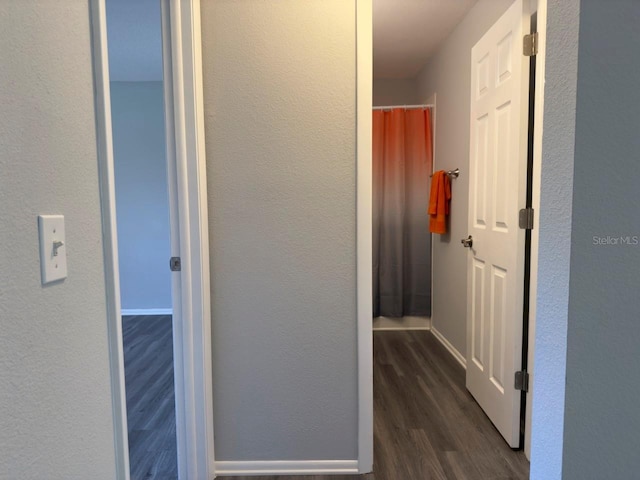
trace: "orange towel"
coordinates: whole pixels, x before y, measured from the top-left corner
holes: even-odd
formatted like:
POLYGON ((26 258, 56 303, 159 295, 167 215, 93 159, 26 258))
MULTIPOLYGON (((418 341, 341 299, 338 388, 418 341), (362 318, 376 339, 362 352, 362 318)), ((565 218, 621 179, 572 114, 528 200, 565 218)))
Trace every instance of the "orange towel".
POLYGON ((449 201, 451 197, 450 182, 449 178, 444 169, 433 173, 428 211, 430 217, 430 232, 440 234, 445 234, 447 230, 446 218, 449 213, 449 201))

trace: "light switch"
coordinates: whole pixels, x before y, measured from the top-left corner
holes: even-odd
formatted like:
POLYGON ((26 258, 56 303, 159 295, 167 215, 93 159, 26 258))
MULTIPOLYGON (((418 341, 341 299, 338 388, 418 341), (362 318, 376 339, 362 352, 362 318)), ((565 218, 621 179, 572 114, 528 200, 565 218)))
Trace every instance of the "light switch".
POLYGON ((64 215, 40 215, 38 218, 40 247, 41 269, 42 283, 44 284, 63 279, 67 277, 66 244, 64 221, 64 215))

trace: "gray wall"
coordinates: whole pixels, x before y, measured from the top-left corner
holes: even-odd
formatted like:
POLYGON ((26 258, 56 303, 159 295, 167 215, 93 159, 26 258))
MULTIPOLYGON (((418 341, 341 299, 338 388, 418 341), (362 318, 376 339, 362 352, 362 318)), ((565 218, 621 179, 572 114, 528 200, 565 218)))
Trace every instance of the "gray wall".
POLYGON ((117 214, 118 242, 120 273, 121 301, 123 309, 170 309, 172 305, 171 292, 171 274, 168 268, 168 260, 170 256, 170 233, 163 102, 163 82, 111 82, 111 95, 117 214))
POLYGON ((412 78, 408 79, 392 79, 374 78, 373 83, 373 106, 380 106, 405 105, 411 105, 419 103, 420 99, 418 93, 416 80, 412 78))
POLYGON ((433 248, 433 297, 432 316, 433 328, 437 329, 462 355, 466 355, 466 302, 460 300, 466 296, 467 269, 466 252, 460 245, 459 239, 467 236, 467 217, 468 213, 470 82, 471 48, 505 11, 512 4, 512 0, 479 0, 429 61, 417 78, 419 103, 423 103, 436 92, 437 98, 435 117, 435 141, 434 170, 460 168, 461 174, 452 184, 452 195, 449 233, 445 235, 434 235, 433 248))
POLYGON ((638 403, 640 396, 640 376, 637 372, 640 347, 640 297, 638 293, 640 266, 640 216, 638 209, 640 202, 640 117, 638 110, 640 103, 640 56, 640 3, 636 0, 619 0, 608 2, 597 0, 581 0, 580 17, 573 208, 567 354, 567 370, 563 474, 565 479, 637 478, 640 470, 640 458, 637 454, 637 437, 640 426, 638 403), (619 237, 631 236, 632 245, 620 243, 619 237))
POLYGON ((202 2, 203 55, 211 251, 214 415, 216 432, 216 460, 355 460, 357 456, 357 422, 355 174, 355 2, 342 0, 283 0, 278 2, 221 0, 202 2))
POLYGON ((0 410, 0 479, 115 479, 115 465, 99 197, 88 2, 84 0, 58 2, 22 0, 0 2, 0 170, 0 245, 0 410), (41 287, 37 219, 37 214, 65 214, 69 277, 61 283, 41 287))

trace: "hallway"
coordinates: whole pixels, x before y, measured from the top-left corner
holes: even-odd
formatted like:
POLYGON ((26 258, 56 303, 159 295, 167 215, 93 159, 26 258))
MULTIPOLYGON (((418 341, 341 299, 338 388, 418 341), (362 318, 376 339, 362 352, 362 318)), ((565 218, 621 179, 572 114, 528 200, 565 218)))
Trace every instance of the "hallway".
POLYGON ((375 473, 362 476, 218 477, 223 479, 262 480, 345 480, 359 478, 366 480, 523 480, 528 478, 529 464, 522 451, 515 452, 510 449, 466 389, 464 370, 429 331, 387 331, 374 333, 374 469, 375 473))

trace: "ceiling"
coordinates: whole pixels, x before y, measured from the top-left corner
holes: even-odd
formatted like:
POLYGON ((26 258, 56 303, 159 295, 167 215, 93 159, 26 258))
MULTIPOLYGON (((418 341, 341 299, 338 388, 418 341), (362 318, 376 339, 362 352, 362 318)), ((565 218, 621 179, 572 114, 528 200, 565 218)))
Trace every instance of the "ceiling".
MULTIPOLYGON (((422 68, 438 46, 451 32, 477 0, 373 0, 373 58, 374 78, 413 78, 422 68)), ((106 0, 109 56, 111 81, 162 81, 162 58, 160 0, 106 0)))
POLYGON ((114 81, 162 81, 162 58, 161 15, 160 0, 106 0, 108 45, 109 55, 110 79, 114 81))
POLYGON ((373 62, 374 78, 391 78, 398 79, 415 77, 441 42, 445 40, 477 0, 373 0, 373 62))

